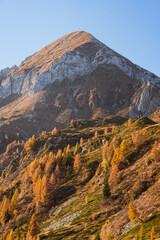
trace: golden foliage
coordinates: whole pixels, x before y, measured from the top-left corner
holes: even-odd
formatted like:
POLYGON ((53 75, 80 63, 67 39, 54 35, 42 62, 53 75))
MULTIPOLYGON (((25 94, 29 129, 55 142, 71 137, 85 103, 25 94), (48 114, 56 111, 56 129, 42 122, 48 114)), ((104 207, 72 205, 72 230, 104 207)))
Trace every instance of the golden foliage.
POLYGON ((86 196, 85 199, 85 203, 88 204, 88 196, 86 196))
POLYGON ((80 169, 81 165, 81 158, 79 154, 76 154, 75 156, 73 168, 76 172, 77 171, 80 169))
POLYGON ((127 124, 127 126, 130 126, 132 123, 132 121, 129 117, 127 124))
POLYGON ((99 137, 98 131, 95 131, 94 137, 97 138, 98 138, 98 135, 99 137))
POLYGON ((159 155, 158 143, 157 139, 154 143, 154 144, 151 151, 151 158, 155 160, 157 160, 157 159, 159 155))
POLYGON ((35 215, 33 214, 31 218, 31 220, 29 224, 27 235, 26 240, 30 240, 30 237, 35 237, 33 236, 37 235, 38 231, 38 228, 35 215))
POLYGON ((28 152, 32 150, 36 141, 36 139, 34 135, 33 134, 32 138, 31 138, 25 143, 24 147, 26 152, 28 152))
POLYGON ((128 213, 129 219, 133 222, 135 222, 138 218, 138 214, 135 208, 131 202, 129 205, 128 213))
POLYGON ((13 229, 11 229, 10 233, 7 235, 6 240, 14 240, 14 238, 13 229))
POLYGON ((52 132, 52 135, 56 135, 57 133, 57 128, 56 127, 52 130, 51 134, 52 132))
POLYGON ((104 135, 107 136, 108 134, 108 130, 107 126, 104 130, 104 135))
POLYGON ((80 143, 80 147, 83 147, 83 138, 81 136, 80 143))
POLYGON ((108 145, 108 141, 106 141, 102 149, 102 164, 101 162, 102 167, 105 167, 106 169, 107 163, 107 155, 108 145))
POLYGON ((8 210, 9 206, 9 201, 7 197, 5 196, 4 195, 2 202, 0 206, 1 211, 0 212, 0 220, 3 225, 5 225, 5 215, 8 210))
POLYGON ((14 212, 16 209, 18 201, 18 189, 16 189, 12 197, 11 201, 9 205, 9 213, 12 215, 14 215, 14 212))
POLYGON ((143 226, 141 226, 139 234, 139 240, 143 240, 143 226))
POLYGON ((47 205, 45 204, 48 204, 49 200, 49 187, 46 176, 45 174, 42 179, 41 190, 41 200, 40 200, 43 204, 47 205))
POLYGON ((151 240, 154 240, 155 233, 154 228, 153 226, 151 230, 151 234, 150 237, 151 235, 151 240))

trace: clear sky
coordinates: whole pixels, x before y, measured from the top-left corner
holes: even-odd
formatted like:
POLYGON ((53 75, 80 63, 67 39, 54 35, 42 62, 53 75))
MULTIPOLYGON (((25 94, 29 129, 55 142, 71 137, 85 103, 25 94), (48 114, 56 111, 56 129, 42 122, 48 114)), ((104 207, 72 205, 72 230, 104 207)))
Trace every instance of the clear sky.
POLYGON ((108 46, 137 64, 160 76, 160 0, 0 0, 0 69, 14 65, 18 65, 28 56, 39 50, 46 45, 64 35, 74 31, 84 30, 90 33, 108 46))

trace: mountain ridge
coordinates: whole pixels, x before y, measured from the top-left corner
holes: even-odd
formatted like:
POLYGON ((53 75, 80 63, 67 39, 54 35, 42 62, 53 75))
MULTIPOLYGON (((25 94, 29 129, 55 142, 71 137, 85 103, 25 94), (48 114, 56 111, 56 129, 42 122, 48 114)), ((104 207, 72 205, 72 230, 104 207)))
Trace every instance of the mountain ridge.
POLYGON ((61 128, 66 127, 72 119, 78 119, 83 118, 90 119, 108 116, 114 114, 118 114, 125 117, 138 118, 144 115, 148 116, 154 112, 160 105, 160 79, 153 74, 134 64, 105 45, 91 35, 83 31, 80 31, 68 34, 53 42, 34 54, 25 59, 18 67, 14 65, 11 69, 7 68, 0 71, 0 110, 1 114, 0 121, 0 138, 5 143, 5 130, 10 128, 9 132, 19 131, 25 140, 33 134, 37 135, 43 130, 51 131, 54 127, 61 128))

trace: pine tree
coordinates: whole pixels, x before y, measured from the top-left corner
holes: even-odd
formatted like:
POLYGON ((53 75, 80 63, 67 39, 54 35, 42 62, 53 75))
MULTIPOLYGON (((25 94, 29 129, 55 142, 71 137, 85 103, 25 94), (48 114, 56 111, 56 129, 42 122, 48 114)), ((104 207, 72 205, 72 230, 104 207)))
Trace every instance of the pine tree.
POLYGON ((33 150, 35 142, 36 142, 36 139, 34 135, 33 134, 32 138, 31 138, 25 143, 24 147, 26 151, 27 152, 33 150))
POLYGON ((137 218, 138 218, 138 214, 135 208, 131 202, 129 205, 128 215, 130 220, 131 220, 134 224, 137 218))
POLYGON ((79 154, 76 154, 73 167, 74 170, 77 171, 80 169, 81 165, 81 158, 79 154))
POLYGON ((9 205, 9 212, 12 216, 13 215, 15 208, 16 210, 18 199, 18 189, 16 189, 12 197, 11 201, 9 205))
POLYGON ((155 233, 154 228, 155 227, 152 227, 151 232, 151 240, 154 240, 155 233))
POLYGON ((46 176, 45 174, 42 179, 41 192, 41 202, 46 205, 47 203, 48 205, 49 199, 49 187, 46 176))
POLYGON ((14 236, 13 229, 11 229, 10 233, 7 235, 6 240, 14 240, 14 236))
POLYGON ((35 181, 34 187, 35 197, 35 201, 37 206, 40 204, 41 200, 41 192, 42 184, 42 180, 40 177, 36 183, 35 181))
POLYGON ((55 177, 58 178, 61 176, 61 172, 58 164, 57 163, 54 173, 55 177))
POLYGON ((4 196, 0 207, 1 211, 0 212, 0 218, 1 222, 3 225, 4 226, 7 221, 8 219, 9 221, 9 218, 8 213, 9 215, 8 211, 9 205, 9 201, 7 197, 5 196, 4 196))
POLYGON ((127 125, 130 126, 132 123, 132 121, 129 117, 127 125))
POLYGON ((85 199, 86 204, 88 204, 88 196, 86 196, 85 199))
POLYGON ((27 235, 29 235, 26 237, 33 237, 38 234, 38 225, 37 224, 35 215, 33 214, 31 218, 31 220, 29 224, 28 231, 27 235))
POLYGON ((108 175, 107 171, 104 179, 103 195, 104 198, 108 198, 111 194, 111 192, 108 181, 108 175))
POLYGON ((98 131, 95 131, 94 137, 97 138, 98 138, 98 135, 99 137, 98 131))
POLYGON ((56 179, 54 173, 52 173, 49 181, 50 186, 53 187, 56 183, 56 179))
POLYGON ((125 155, 127 151, 127 145, 125 139, 123 139, 120 145, 120 149, 119 156, 118 156, 120 160, 119 162, 123 160, 125 155))
POLYGON ((141 226, 139 234, 139 240, 143 240, 143 226, 141 226))
POLYGON ((34 175, 32 176, 32 180, 33 182, 37 182, 38 179, 42 177, 43 173, 43 171, 41 167, 41 165, 39 165, 36 169, 34 175))
POLYGON ((159 155, 158 145, 158 141, 156 140, 154 143, 154 144, 151 151, 151 157, 153 160, 157 160, 157 159, 159 155))
POLYGON ((102 159, 103 157, 102 161, 102 165, 101 163, 102 167, 105 167, 106 169, 107 163, 107 157, 108 145, 108 141, 106 141, 103 147, 102 152, 102 159))
POLYGON ((97 233, 95 239, 93 240, 101 240, 100 237, 99 233, 97 233))
POLYGON ((17 235, 16 238, 16 240, 20 240, 19 237, 19 235, 17 235))
POLYGON ((116 147, 117 143, 116 137, 114 137, 112 142, 113 144, 113 149, 115 150, 117 146, 116 147))
POLYGON ((80 147, 83 147, 83 138, 81 136, 80 143, 80 147))
POLYGON ((104 130, 104 135, 107 136, 108 134, 108 130, 107 126, 104 130))

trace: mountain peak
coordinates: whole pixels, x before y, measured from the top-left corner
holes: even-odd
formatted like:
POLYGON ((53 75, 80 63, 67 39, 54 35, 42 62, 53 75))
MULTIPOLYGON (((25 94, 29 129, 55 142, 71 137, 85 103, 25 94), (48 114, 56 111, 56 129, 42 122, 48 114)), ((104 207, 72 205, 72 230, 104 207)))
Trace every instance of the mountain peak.
POLYGON ((73 51, 79 47, 84 45, 86 44, 90 45, 94 45, 95 52, 96 51, 100 48, 104 46, 104 45, 90 34, 86 32, 82 31, 77 31, 66 35, 56 40, 39 51, 25 59, 18 68, 16 72, 13 74, 19 74, 28 69, 31 69, 38 72, 39 74, 39 69, 41 69, 40 71, 41 73, 45 71, 51 65, 56 61, 58 61, 63 57, 65 53, 73 51))

